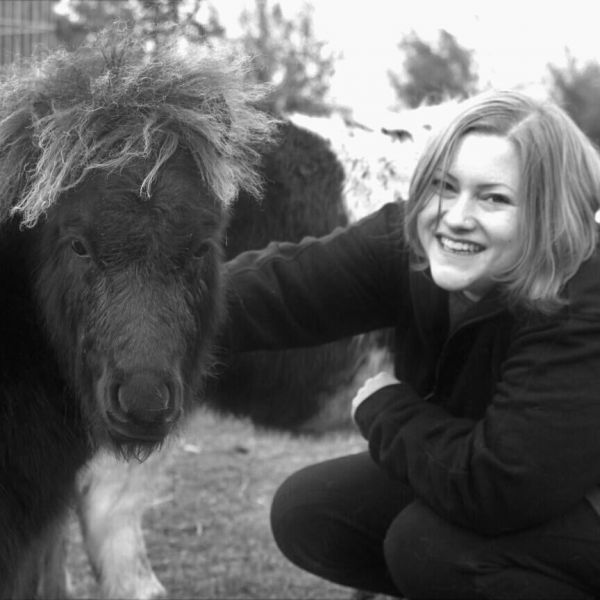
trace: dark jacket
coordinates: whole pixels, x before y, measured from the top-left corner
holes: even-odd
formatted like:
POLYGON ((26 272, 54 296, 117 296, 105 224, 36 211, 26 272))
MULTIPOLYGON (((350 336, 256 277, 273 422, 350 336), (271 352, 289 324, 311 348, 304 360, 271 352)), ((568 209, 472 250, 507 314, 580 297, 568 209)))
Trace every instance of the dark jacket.
POLYGON ((582 266, 565 288, 569 305, 551 316, 509 310, 495 290, 473 305, 450 329, 447 292, 434 285, 427 271, 416 271, 409 266, 409 253, 403 241, 403 204, 390 204, 356 224, 319 239, 307 238, 299 244, 272 243, 263 251, 245 253, 228 265, 230 292, 229 347, 235 351, 310 346, 357 333, 392 326, 396 331, 395 372, 401 383, 381 389, 360 405, 355 416, 375 461, 393 477, 409 483, 420 498, 449 521, 492 535, 531 526, 567 511, 600 482, 600 257, 596 254, 582 266))

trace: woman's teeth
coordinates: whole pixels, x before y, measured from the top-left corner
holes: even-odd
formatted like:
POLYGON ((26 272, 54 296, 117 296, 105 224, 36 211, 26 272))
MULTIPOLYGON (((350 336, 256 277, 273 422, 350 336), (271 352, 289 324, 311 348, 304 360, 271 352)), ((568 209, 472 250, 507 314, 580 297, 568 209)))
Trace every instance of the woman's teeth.
POLYGON ((462 254, 474 254, 482 251, 485 248, 479 244, 471 242, 453 240, 443 236, 439 236, 438 239, 443 249, 450 252, 462 254))

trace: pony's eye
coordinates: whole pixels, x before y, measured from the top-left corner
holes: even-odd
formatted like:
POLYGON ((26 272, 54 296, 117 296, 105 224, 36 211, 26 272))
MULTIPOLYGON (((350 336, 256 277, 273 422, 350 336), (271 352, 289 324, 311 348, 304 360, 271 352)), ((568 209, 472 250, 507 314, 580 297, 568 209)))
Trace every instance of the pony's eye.
POLYGON ((86 257, 90 254, 85 244, 79 239, 73 239, 71 242, 71 247, 74 253, 81 257, 86 257))
POLYGON ((197 259, 203 258, 209 250, 210 248, 210 243, 208 242, 204 242, 200 244, 194 249, 194 250, 192 254, 193 257, 197 259))

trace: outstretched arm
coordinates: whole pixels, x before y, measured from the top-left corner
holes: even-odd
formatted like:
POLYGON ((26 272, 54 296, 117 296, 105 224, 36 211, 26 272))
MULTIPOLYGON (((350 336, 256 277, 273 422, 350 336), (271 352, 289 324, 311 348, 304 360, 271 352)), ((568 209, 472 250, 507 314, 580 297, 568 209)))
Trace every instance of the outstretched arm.
POLYGON ((228 312, 222 343, 232 351, 275 349, 317 345, 354 334, 394 325, 403 304, 408 302, 407 294, 401 294, 408 272, 407 252, 402 241, 402 205, 390 204, 348 228, 339 228, 323 238, 305 238, 299 243, 271 243, 264 250, 245 252, 228 263, 226 272, 228 312))

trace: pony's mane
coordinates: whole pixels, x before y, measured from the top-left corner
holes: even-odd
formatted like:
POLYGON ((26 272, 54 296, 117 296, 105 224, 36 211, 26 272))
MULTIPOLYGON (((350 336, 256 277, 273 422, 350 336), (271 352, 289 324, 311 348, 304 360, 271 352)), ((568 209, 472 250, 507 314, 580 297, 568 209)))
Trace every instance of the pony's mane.
POLYGON ((67 190, 77 185, 93 170, 121 170, 143 159, 149 166, 140 190, 141 195, 148 195, 161 167, 177 149, 184 149, 191 155, 206 183, 220 201, 228 203, 241 187, 256 195, 261 189, 256 167, 260 159, 257 148, 270 138, 273 122, 264 113, 253 108, 263 95, 264 90, 245 82, 245 61, 215 56, 200 56, 197 48, 185 53, 174 45, 167 45, 151 55, 144 53, 142 43, 121 30, 116 34, 104 33, 93 42, 73 52, 59 50, 5 76, 0 83, 0 222, 17 212, 26 226, 33 226, 41 215, 67 190))

